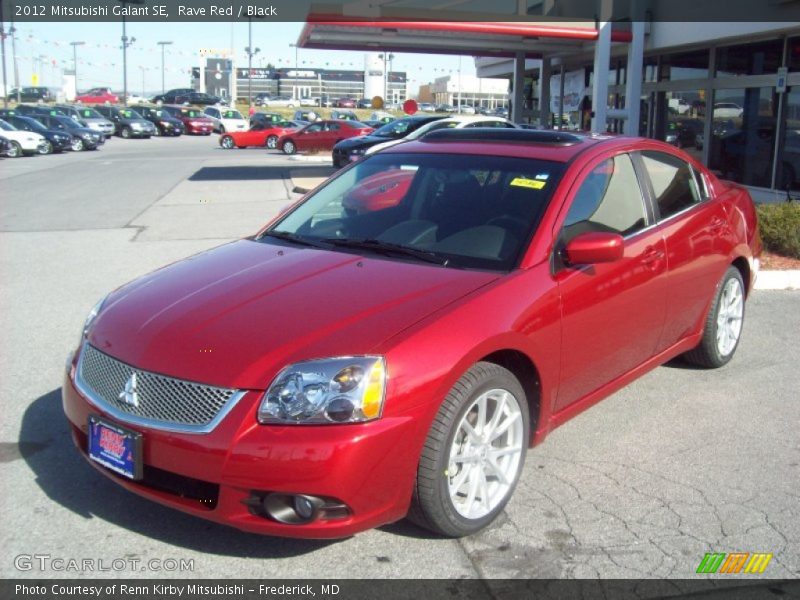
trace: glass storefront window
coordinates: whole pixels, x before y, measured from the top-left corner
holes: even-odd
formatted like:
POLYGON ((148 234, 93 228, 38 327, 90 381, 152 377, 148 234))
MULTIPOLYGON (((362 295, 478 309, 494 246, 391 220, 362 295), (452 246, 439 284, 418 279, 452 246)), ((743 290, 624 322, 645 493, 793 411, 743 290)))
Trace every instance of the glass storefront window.
POLYGON ((709 50, 705 49, 690 52, 668 55, 662 57, 660 72, 660 81, 673 81, 693 79, 704 79, 708 77, 709 69, 709 50))
POLYGON ((743 184, 761 187, 770 187, 772 182, 772 169, 774 156, 777 107, 775 88, 771 87, 716 90, 714 99, 712 135, 710 150, 709 167, 717 171, 720 176, 743 184))
POLYGON ((790 38, 788 41, 788 52, 787 65, 790 71, 800 71, 800 38, 790 38))
POLYGON ((776 73, 781 64, 783 51, 783 40, 773 40, 762 42, 723 47, 717 50, 717 77, 770 74, 776 73))
POLYGON ((704 141, 703 131, 704 133, 706 111, 705 96, 705 90, 698 90, 697 89, 664 93, 662 102, 666 102, 666 109, 660 113, 667 117, 662 140, 684 150, 698 160, 701 160, 704 141))
POLYGON ((785 97, 786 109, 786 117, 779 152, 776 188, 782 190, 800 190, 800 86, 796 86, 789 89, 785 97))

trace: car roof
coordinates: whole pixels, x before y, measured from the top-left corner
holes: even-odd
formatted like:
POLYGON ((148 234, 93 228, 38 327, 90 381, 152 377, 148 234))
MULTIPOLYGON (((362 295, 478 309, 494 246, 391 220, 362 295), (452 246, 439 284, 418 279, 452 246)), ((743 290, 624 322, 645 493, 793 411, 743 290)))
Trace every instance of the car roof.
POLYGON ((432 132, 416 140, 401 143, 385 149, 380 153, 421 153, 486 155, 538 159, 565 163, 584 151, 599 144, 614 146, 627 146, 632 140, 639 139, 619 136, 573 133, 545 130, 482 128, 468 128, 466 129, 443 129, 432 132))

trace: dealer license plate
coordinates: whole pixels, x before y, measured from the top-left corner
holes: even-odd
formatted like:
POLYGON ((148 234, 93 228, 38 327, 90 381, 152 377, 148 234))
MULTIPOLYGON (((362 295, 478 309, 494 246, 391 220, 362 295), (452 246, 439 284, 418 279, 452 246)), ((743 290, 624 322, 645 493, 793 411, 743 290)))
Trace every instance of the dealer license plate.
POLYGON ((107 468, 130 479, 137 480, 142 479, 142 435, 94 416, 90 415, 88 421, 89 428, 88 445, 88 453, 90 458, 107 468))

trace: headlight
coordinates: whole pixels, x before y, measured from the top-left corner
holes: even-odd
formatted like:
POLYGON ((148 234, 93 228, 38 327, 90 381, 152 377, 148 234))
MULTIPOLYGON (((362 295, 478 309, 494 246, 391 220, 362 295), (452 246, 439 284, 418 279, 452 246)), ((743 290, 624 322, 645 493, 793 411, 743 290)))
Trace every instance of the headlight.
POLYGON ((81 133, 80 136, 85 140, 91 142, 95 139, 93 134, 89 133, 81 133))
POLYGON ((297 363, 286 368, 276 377, 264 395, 258 411, 259 423, 292 424, 320 424, 364 422, 380 417, 385 393, 386 371, 384 358, 375 356, 324 359, 297 363))
POLYGON ((668 143, 673 143, 677 141, 677 135, 673 134, 667 134, 664 140, 668 143))
POLYGON ((86 318, 83 328, 81 339, 81 344, 85 338, 86 339, 90 329, 100 312, 106 300, 107 296, 97 302, 92 308, 86 318))
POLYGON ((165 121, 161 121, 161 125, 166 128, 172 128, 172 124, 169 122, 165 121))

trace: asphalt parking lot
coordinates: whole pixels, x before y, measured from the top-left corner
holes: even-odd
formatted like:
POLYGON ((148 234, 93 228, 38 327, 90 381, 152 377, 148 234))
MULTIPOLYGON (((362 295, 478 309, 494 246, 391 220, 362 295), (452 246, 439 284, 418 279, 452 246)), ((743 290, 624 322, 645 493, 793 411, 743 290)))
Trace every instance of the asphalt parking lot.
POLYGON ((79 575, 51 570, 17 570, 15 556, 41 554, 67 559, 194 559, 194 571, 110 571, 106 577, 161 577, 656 578, 691 578, 706 552, 761 552, 775 554, 764 575, 773 578, 800 577, 800 349, 800 292, 760 291, 749 301, 743 341, 733 362, 719 371, 695 370, 679 362, 661 367, 555 431, 543 445, 529 452, 521 483, 504 516, 486 532, 460 541, 435 538, 403 521, 336 542, 290 540, 255 536, 192 518, 127 493, 87 466, 72 446, 59 403, 65 357, 77 342, 84 316, 97 299, 124 282, 177 259, 251 233, 295 197, 291 176, 320 169, 259 149, 222 151, 214 137, 110 141, 98 152, 0 160, 0 318, 4 343, 0 358, 0 385, 4 418, 0 419, 0 509, 2 513, 0 577, 50 577, 79 575))

